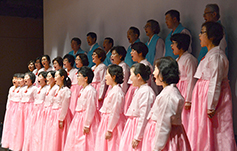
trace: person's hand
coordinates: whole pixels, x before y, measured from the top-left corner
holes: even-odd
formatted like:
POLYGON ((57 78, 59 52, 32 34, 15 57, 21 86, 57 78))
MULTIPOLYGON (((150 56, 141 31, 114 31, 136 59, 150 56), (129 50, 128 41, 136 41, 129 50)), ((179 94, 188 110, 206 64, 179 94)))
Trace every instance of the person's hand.
POLYGON ((59 128, 62 129, 63 129, 64 125, 63 121, 59 121, 59 128))
POLYGON ((191 102, 185 102, 185 108, 186 110, 190 110, 191 106, 191 102))
POLYGON ((132 148, 135 149, 138 147, 140 141, 139 141, 135 139, 133 139, 132 144, 132 148))
POLYGON ((208 109, 207 112, 209 118, 211 119, 215 114, 215 110, 208 109))
POLYGON ((90 129, 86 127, 84 127, 83 132, 84 135, 89 133, 90 131, 90 129))
POLYGON ((105 139, 109 140, 110 139, 112 138, 112 132, 108 131, 107 130, 105 137, 105 139))

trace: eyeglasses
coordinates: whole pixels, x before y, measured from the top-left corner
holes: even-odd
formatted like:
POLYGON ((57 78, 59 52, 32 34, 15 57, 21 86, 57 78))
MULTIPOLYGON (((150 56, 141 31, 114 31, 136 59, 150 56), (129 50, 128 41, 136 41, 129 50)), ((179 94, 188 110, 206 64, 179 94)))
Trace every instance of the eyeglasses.
POLYGON ((202 15, 204 16, 208 15, 206 14, 214 13, 212 12, 206 12, 202 15))
POLYGON ((200 34, 208 33, 206 31, 200 31, 200 34))
POLYGON ((143 28, 145 29, 149 27, 151 27, 151 25, 145 25, 143 28))

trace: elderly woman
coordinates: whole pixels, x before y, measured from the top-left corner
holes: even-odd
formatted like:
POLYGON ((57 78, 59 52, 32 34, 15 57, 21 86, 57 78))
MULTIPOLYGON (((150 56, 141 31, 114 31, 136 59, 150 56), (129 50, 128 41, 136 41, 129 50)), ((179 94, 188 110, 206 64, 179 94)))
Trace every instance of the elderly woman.
POLYGON ((203 150, 216 151, 224 150, 228 151, 232 150, 236 150, 236 146, 233 133, 232 106, 231 92, 228 80, 228 75, 229 63, 224 51, 220 50, 219 45, 220 41, 223 37, 223 30, 222 26, 218 23, 212 22, 205 22, 202 27, 199 37, 201 43, 201 47, 207 46, 208 52, 205 56, 200 63, 194 76, 194 77, 198 79, 193 91, 190 118, 188 129, 188 135, 190 142, 192 150, 197 151, 203 150))

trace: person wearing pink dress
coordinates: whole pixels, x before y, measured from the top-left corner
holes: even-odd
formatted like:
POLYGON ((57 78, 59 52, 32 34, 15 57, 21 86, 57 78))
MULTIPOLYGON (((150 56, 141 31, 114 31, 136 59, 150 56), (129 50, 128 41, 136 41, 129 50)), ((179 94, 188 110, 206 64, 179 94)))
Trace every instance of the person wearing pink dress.
POLYGON ((11 138, 11 125, 12 125, 11 121, 11 117, 15 115, 11 115, 11 113, 14 113, 11 111, 15 109, 13 108, 16 106, 13 100, 20 101, 15 99, 19 98, 17 96, 18 93, 16 92, 18 91, 20 87, 18 83, 18 73, 17 73, 13 75, 12 82, 13 86, 10 87, 8 95, 6 109, 3 125, 2 138, 1 140, 2 148, 9 148, 9 144, 11 143, 10 136, 11 138))
POLYGON ((75 63, 75 59, 73 55, 67 54, 63 57, 63 64, 68 74, 68 76, 71 80, 71 89, 70 87, 71 93, 71 97, 70 101, 69 108, 73 116, 74 116, 75 112, 75 110, 77 102, 77 98, 79 97, 79 93, 82 88, 82 86, 79 86, 77 83, 77 73, 78 69, 74 68, 73 66, 75 63))
POLYGON ((196 72, 194 77, 198 79, 193 90, 192 98, 192 102, 188 130, 188 135, 192 149, 194 151, 206 150, 211 151, 237 151, 234 135, 233 129, 232 108, 232 103, 231 92, 229 84, 228 77, 229 62, 223 50, 218 46, 223 36, 223 27, 219 23, 213 22, 205 22, 202 26, 201 32, 199 35, 200 42, 202 47, 207 46, 208 51, 206 55, 199 64, 196 72))
POLYGON ((95 65, 90 69, 92 69, 94 73, 94 77, 91 84, 96 90, 97 92, 97 110, 99 110, 103 104, 103 100, 105 96, 107 88, 107 86, 105 82, 105 78, 107 66, 102 62, 105 60, 106 56, 104 49, 98 48, 96 49, 95 49, 92 55, 92 61, 97 65, 95 65))
POLYGON ((179 57, 175 60, 178 62, 180 73, 180 79, 176 86, 178 88, 182 95, 185 99, 185 103, 184 108, 182 114, 182 123, 187 133, 188 129, 188 124, 190 112, 191 103, 192 97, 192 93, 196 80, 194 77, 196 70, 198 62, 196 58, 191 54, 187 51, 189 46, 190 40, 190 36, 186 34, 181 33, 177 33, 177 34, 172 35, 170 39, 172 42, 171 47, 173 51, 174 55, 178 55, 179 57))
POLYGON ((54 70, 55 69, 51 66, 50 65, 50 61, 51 63, 50 57, 47 55, 43 55, 41 58, 41 64, 44 66, 37 72, 40 73, 41 71, 45 71, 46 72, 54 70))
POLYGON ((156 84, 161 86, 164 88, 161 92, 157 97, 149 113, 147 118, 149 121, 145 129, 143 141, 142 151, 192 151, 185 131, 182 124, 181 115, 183 108, 185 100, 178 89, 175 84, 179 82, 179 70, 177 62, 171 57, 164 57, 155 61, 155 68, 154 72, 153 72, 156 84))
MULTIPOLYGON (((132 48, 131 55, 133 61, 136 62, 144 64, 145 66, 149 66, 152 74, 153 70, 153 68, 152 66, 145 58, 148 52, 148 48, 145 44, 141 42, 138 42, 133 44, 132 43, 131 48, 132 48)), ((133 97, 134 93, 137 88, 132 85, 132 82, 129 78, 128 83, 130 86, 125 96, 125 102, 124 109, 124 113, 126 113, 129 107, 133 97)), ((152 78, 151 74, 147 82, 150 87, 151 85, 151 76, 152 78)))
POLYGON ((90 68, 86 66, 82 66, 78 71, 78 84, 82 86, 77 103, 76 112, 74 117, 69 128, 67 137, 65 145, 64 151, 71 151, 75 150, 86 151, 92 151, 94 150, 95 142, 96 135, 100 119, 100 117, 98 111, 96 108, 97 99, 96 101, 97 93, 96 95, 97 92, 94 87, 90 85, 94 76, 93 72, 90 68))
POLYGON ((34 85, 34 86, 38 87, 38 82, 37 78, 38 80, 38 75, 40 70, 43 66, 41 62, 41 57, 37 57, 35 60, 34 66, 35 64, 35 69, 33 71, 34 75, 35 73, 36 79, 34 85))
POLYGON ((42 141, 41 134, 41 130, 43 129, 40 129, 37 127, 39 120, 40 122, 39 117, 41 116, 44 104, 44 102, 47 90, 48 90, 48 86, 46 84, 46 80, 47 72, 43 71, 38 74, 38 82, 40 87, 38 88, 37 89, 34 97, 35 99, 33 105, 34 103, 32 110, 30 114, 31 115, 29 118, 29 123, 26 125, 26 129, 24 137, 23 151, 32 151, 30 150, 38 151, 36 150, 41 151, 41 146, 42 144, 41 139, 42 141))
MULTIPOLYGON (((49 142, 50 141, 48 135, 49 133, 50 135, 51 131, 50 127, 51 127, 53 123, 52 124, 51 116, 53 101, 54 101, 53 99, 56 93, 56 92, 59 88, 59 86, 55 84, 55 71, 51 71, 47 72, 47 78, 46 76, 47 82, 48 87, 49 85, 45 98, 43 110, 41 116, 39 116, 39 121, 37 122, 36 129, 39 129, 39 131, 42 131, 42 140, 36 141, 39 143, 37 144, 41 145, 42 150, 46 150, 48 149, 47 142, 49 142), (40 142, 41 141, 42 143, 43 144, 39 144, 40 142), (40 130, 41 129, 43 130, 40 130)), ((39 136, 38 138, 40 138, 39 136)))
POLYGON ((33 84, 35 81, 35 75, 31 72, 25 73, 24 80, 26 86, 22 89, 20 96, 21 94, 21 101, 18 108, 17 113, 16 113, 18 117, 15 123, 17 123, 17 125, 15 133, 12 139, 13 145, 11 148, 13 150, 22 150, 25 136, 26 135, 26 131, 30 122, 31 113, 33 108, 33 104, 35 99, 35 95, 37 88, 33 84))
POLYGON ((45 127, 47 128, 49 132, 46 137, 47 137, 48 142, 44 142, 44 146, 47 147, 46 151, 62 151, 64 148, 65 143, 68 130, 69 126, 71 122, 72 116, 69 108, 69 104, 71 95, 70 87, 71 85, 71 81, 67 74, 67 72, 63 69, 59 69, 55 74, 55 80, 57 85, 59 86, 53 98, 53 103, 51 112, 49 116, 51 122, 51 126, 49 127, 45 127))
POLYGON ((146 118, 150 110, 154 100, 155 100, 155 94, 151 87, 145 82, 150 78, 151 70, 150 72, 150 67, 140 63, 136 63, 131 67, 130 72, 130 78, 132 81, 133 86, 137 86, 138 88, 135 92, 131 103, 125 115, 129 117, 127 121, 123 132, 121 138, 119 146, 119 151, 136 151, 141 151, 142 147, 143 137, 145 127, 147 123, 147 119, 146 118))
POLYGON ((117 65, 113 64, 108 67, 106 76, 105 77, 106 83, 107 85, 111 85, 113 87, 109 90, 108 94, 104 100, 103 106, 102 106, 100 110, 101 114, 101 121, 98 130, 96 138, 96 141, 95 150, 110 151, 118 151, 119 147, 119 144, 126 120, 126 119, 123 112, 124 100, 124 93, 122 89, 119 84, 123 83, 123 68, 117 65))

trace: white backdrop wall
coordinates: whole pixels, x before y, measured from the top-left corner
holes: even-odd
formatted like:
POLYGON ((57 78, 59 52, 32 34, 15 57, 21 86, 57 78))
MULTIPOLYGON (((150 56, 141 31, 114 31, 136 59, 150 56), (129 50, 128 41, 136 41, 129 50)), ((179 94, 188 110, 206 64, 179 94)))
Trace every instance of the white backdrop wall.
POLYGON ((52 59, 58 56, 62 56, 71 51, 70 40, 74 37, 79 37, 82 41, 81 49, 88 51, 89 49, 86 40, 86 34, 91 31, 97 33, 97 42, 102 46, 104 38, 108 36, 113 38, 115 42, 115 45, 123 45, 126 49, 129 45, 126 35, 127 31, 130 26, 135 26, 140 29, 140 37, 141 41, 146 42, 148 39, 143 28, 147 20, 154 19, 159 22, 161 29, 159 36, 165 40, 165 38, 170 31, 166 26, 165 21, 165 12, 171 9, 175 9, 179 11, 181 16, 181 23, 190 30, 193 37, 193 55, 197 57, 199 53, 200 47, 198 36, 200 31, 200 26, 204 21, 203 14, 206 4, 211 3, 215 3, 219 5, 220 9, 221 21, 226 29, 228 36, 229 57, 230 65, 229 77, 232 91, 233 103, 233 114, 235 134, 237 134, 237 69, 237 50, 236 52, 237 44, 237 10, 236 12, 237 1, 233 0, 197 0, 199 1, 191 0, 66 0, 44 0, 44 53, 49 55, 52 59))

